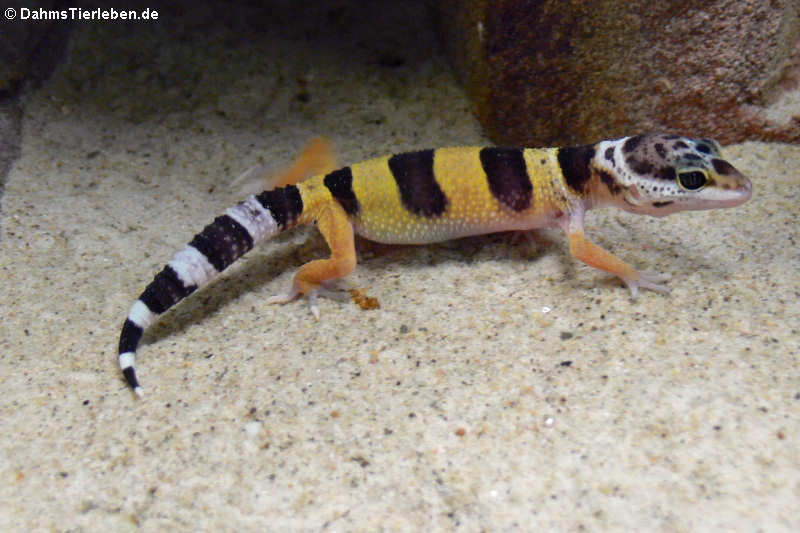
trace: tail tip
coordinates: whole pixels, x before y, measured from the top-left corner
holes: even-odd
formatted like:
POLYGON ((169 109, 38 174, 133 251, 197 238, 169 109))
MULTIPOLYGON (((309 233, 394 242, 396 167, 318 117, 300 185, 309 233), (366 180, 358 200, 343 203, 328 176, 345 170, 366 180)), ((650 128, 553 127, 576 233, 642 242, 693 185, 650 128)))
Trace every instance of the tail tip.
POLYGON ((134 354, 131 352, 127 352, 119 354, 119 361, 124 379, 138 397, 143 397, 143 390, 139 383, 133 366, 134 360, 134 354))

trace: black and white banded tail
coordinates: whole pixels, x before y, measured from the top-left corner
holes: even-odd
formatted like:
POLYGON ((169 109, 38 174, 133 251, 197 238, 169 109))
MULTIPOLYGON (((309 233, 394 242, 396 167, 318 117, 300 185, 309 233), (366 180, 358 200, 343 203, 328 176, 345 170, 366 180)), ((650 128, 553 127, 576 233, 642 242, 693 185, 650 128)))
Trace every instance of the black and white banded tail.
POLYGON ((145 330, 165 311, 204 285, 259 243, 279 233, 292 225, 303 210, 303 203, 298 187, 291 185, 285 187, 250 196, 218 217, 193 238, 155 277, 132 306, 122 328, 119 344, 119 364, 125 379, 137 394, 142 396, 142 389, 137 380, 134 368, 136 348, 145 330))

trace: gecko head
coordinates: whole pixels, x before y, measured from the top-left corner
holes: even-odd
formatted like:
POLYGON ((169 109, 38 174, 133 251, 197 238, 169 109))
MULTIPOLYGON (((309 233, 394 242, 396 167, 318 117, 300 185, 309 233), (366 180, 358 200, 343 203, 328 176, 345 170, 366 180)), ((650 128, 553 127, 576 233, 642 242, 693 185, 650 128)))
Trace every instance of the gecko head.
POLYGON ((593 169, 608 192, 603 203, 614 205, 630 212, 659 216, 686 210, 698 210, 737 206, 747 201, 752 195, 752 183, 721 156, 719 143, 710 139, 695 139, 665 134, 644 134, 601 142, 595 145, 595 154, 592 163, 593 169))

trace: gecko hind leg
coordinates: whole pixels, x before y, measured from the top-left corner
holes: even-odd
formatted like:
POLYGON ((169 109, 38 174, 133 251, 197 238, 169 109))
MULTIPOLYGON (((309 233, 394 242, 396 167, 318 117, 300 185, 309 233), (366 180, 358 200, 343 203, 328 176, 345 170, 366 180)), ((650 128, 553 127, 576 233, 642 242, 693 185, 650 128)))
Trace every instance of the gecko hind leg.
POLYGON ((318 319, 320 315, 317 299, 320 295, 335 298, 336 291, 330 288, 331 283, 350 274, 355 269, 356 259, 353 229, 349 219, 343 208, 337 203, 329 203, 321 208, 319 214, 316 218, 318 228, 327 242, 332 254, 328 259, 313 260, 301 266, 294 276, 291 288, 285 293, 268 298, 267 303, 287 303, 302 294, 308 297, 311 313, 318 319))

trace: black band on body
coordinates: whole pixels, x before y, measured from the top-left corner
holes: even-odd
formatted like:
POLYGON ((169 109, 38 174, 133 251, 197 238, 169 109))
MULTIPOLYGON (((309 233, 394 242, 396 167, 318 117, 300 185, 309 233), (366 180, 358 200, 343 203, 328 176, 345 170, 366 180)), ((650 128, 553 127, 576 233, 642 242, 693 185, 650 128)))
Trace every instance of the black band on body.
POLYGON ((397 184, 403 205, 412 213, 428 217, 436 217, 442 215, 446 209, 448 201, 435 178, 433 165, 434 157, 434 150, 426 150, 395 155, 388 160, 388 165, 397 184))
POLYGON ((352 215, 356 215, 360 210, 359 203, 352 188, 353 177, 350 167, 345 167, 325 175, 323 182, 333 196, 340 204, 347 214, 352 215))
POLYGON ((568 186, 575 191, 581 193, 586 192, 586 188, 591 176, 590 162, 595 154, 595 149, 593 145, 584 145, 586 146, 568 147, 558 149, 557 158, 558 159, 562 174, 568 186))
POLYGON ((522 148, 482 148, 479 155, 483 169, 486 174, 491 193, 502 203, 515 211, 522 211, 531 207, 533 196, 533 186, 527 170, 522 148))

